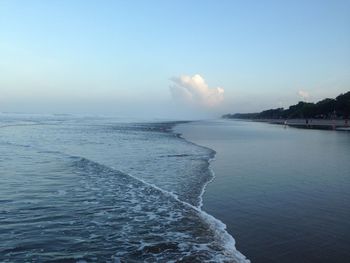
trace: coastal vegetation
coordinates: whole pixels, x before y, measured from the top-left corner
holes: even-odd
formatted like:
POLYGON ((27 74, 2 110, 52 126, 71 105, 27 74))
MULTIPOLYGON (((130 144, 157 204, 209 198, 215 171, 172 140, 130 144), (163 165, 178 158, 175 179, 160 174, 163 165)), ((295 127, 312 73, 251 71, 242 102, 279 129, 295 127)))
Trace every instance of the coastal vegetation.
POLYGON ((322 100, 316 103, 305 102, 301 101, 298 104, 290 106, 288 109, 280 108, 265 110, 261 112, 253 113, 244 113, 226 114, 221 117, 225 118, 246 119, 295 119, 304 118, 327 119, 348 119, 350 114, 350 91, 344 94, 341 94, 334 99, 328 98, 322 100))

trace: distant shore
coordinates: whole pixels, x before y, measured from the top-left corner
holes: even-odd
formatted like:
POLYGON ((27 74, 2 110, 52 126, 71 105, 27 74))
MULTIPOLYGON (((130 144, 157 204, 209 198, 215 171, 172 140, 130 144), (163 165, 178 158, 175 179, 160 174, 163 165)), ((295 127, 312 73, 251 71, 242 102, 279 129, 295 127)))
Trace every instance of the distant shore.
POLYGON ((263 122, 273 124, 283 125, 297 128, 310 129, 334 130, 345 131, 349 131, 350 133, 350 121, 344 120, 340 120, 318 119, 286 119, 288 120, 282 119, 231 119, 234 120, 244 121, 263 122))

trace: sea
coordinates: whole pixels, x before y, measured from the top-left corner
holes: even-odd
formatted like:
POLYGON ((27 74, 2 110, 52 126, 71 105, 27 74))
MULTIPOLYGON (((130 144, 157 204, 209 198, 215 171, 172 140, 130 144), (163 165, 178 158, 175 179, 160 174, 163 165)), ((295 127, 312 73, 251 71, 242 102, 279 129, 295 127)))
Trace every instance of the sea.
POLYGON ((172 129, 183 122, 165 121, 139 121, 97 116, 51 115, 0 113, 0 262, 115 262, 250 262, 247 258, 235 248, 235 240, 221 220, 203 210, 203 195, 208 185, 215 177, 211 166, 212 161, 215 157, 215 151, 187 140, 172 129))
POLYGON ((97 262, 190 262, 323 263, 350 263, 350 132, 299 129, 264 123, 230 120, 187 121, 141 120, 122 119, 103 116, 51 115, 0 113, 0 262, 72 262, 76 263, 97 262))

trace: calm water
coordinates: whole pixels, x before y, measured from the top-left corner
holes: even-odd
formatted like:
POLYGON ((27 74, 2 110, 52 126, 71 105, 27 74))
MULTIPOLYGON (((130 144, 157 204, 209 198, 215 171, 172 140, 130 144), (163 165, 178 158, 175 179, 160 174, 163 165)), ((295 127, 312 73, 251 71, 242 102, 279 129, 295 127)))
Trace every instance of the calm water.
POLYGON ((209 161, 214 155, 214 151, 185 141, 170 130, 175 123, 141 123, 129 122, 107 118, 41 115, 0 114, 0 262, 176 262, 246 262, 245 257, 234 248, 234 239, 226 232, 222 223, 200 209, 203 189, 212 176, 209 167, 209 161))
POLYGON ((219 120, 221 121, 200 122, 181 125, 176 128, 187 139, 218 151, 212 166, 216 177, 208 186, 204 195, 204 210, 227 223, 228 231, 237 241, 237 248, 253 262, 328 262, 350 262, 350 133, 329 131, 306 130, 289 128, 285 129, 281 126, 258 123, 219 120))

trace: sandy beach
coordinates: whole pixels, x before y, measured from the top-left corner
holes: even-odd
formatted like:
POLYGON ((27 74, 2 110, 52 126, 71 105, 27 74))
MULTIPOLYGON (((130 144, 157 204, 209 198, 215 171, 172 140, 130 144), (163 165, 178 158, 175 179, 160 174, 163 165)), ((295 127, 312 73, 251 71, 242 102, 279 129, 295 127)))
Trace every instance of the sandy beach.
POLYGON ((273 124, 283 125, 291 127, 300 128, 316 129, 331 130, 350 131, 350 122, 346 120, 339 120, 317 119, 287 119, 289 120, 281 119, 258 119, 250 120, 238 119, 234 119, 232 120, 246 121, 263 122, 273 124))

